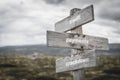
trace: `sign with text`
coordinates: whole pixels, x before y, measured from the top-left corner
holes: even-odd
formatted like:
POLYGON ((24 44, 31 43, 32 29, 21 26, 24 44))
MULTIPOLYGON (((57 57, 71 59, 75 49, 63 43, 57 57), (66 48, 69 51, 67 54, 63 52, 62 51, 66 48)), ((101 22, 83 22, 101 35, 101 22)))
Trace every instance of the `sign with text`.
POLYGON ((83 53, 82 51, 80 55, 76 55, 72 57, 68 57, 62 58, 56 60, 56 72, 61 72, 75 70, 89 67, 93 67, 97 66, 96 59, 95 51, 93 50, 84 50, 83 53))
POLYGON ((61 47, 75 49, 82 49, 80 48, 84 49, 82 48, 87 49, 91 49, 95 48, 97 50, 108 50, 109 48, 108 43, 108 39, 100 37, 96 37, 87 35, 80 34, 68 33, 62 33, 50 31, 47 31, 47 44, 48 46, 57 47, 61 47))
POLYGON ((57 32, 61 32, 68 31, 69 30, 77 27, 84 24, 94 20, 94 14, 93 9, 93 5, 89 6, 81 10, 76 12, 76 13, 73 14, 75 15, 69 16, 66 18, 60 21, 55 24, 55 29, 57 32))

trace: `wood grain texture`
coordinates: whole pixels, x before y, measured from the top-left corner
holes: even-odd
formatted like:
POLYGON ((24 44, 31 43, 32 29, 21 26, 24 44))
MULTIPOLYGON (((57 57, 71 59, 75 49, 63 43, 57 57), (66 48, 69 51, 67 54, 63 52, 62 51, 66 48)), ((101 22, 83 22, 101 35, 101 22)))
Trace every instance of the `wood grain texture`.
POLYGON ((60 72, 68 71, 80 69, 85 68, 91 67, 95 67, 97 65, 96 60, 95 50, 84 50, 83 52, 78 55, 72 56, 74 57, 68 57, 70 56, 63 58, 57 59, 56 62, 56 71, 57 73, 60 72))
POLYGON ((74 49, 82 49, 80 48, 84 49, 82 48, 87 49, 89 49, 87 50, 95 48, 97 50, 108 50, 109 48, 108 43, 108 39, 100 37, 96 37, 87 35, 72 33, 62 33, 50 31, 47 31, 47 44, 48 46, 57 47, 69 48, 74 49), (76 43, 74 44, 70 44, 65 41, 68 39, 70 39, 74 41, 76 43), (78 44, 77 42, 78 40, 78 44))
POLYGON ((80 69, 78 70, 74 70, 73 73, 73 80, 85 80, 85 73, 84 69, 80 69))
POLYGON ((93 9, 93 5, 91 5, 81 10, 76 12, 75 14, 74 12, 74 15, 69 16, 64 19, 60 21, 55 24, 55 31, 59 32, 63 32, 74 28, 89 22, 94 20, 94 14, 93 9))
MULTIPOLYGON (((73 80, 84 80, 85 78, 85 73, 84 69, 80 69, 72 71, 73 76, 73 80)), ((82 27, 83 26, 78 26, 78 27, 71 30, 70 29, 71 33, 83 34, 82 27)), ((82 52, 84 50, 80 51, 82 50, 72 49, 71 52, 71 57, 76 55, 80 55, 80 52, 81 54, 85 52, 82 52)), ((71 10, 70 11, 70 15, 74 15, 74 13, 81 10, 82 9, 74 8, 71 10)))

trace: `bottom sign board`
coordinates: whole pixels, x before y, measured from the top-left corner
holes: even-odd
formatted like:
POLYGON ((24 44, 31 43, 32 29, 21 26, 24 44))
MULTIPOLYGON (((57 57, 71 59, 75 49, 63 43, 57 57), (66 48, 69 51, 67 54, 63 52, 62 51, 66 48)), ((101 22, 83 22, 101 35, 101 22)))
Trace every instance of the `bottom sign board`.
POLYGON ((84 68, 91 67, 95 67, 97 65, 96 60, 95 50, 83 50, 85 51, 81 51, 83 52, 81 53, 78 55, 77 55, 70 57, 61 58, 56 60, 56 72, 58 73, 59 72, 70 71, 84 68))

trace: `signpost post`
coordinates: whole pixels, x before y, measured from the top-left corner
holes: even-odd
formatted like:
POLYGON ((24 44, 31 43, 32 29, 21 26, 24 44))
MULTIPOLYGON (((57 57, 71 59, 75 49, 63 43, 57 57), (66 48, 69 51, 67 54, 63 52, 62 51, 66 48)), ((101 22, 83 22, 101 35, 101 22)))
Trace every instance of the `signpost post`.
MULTIPOLYGON (((79 68, 81 69, 74 70, 73 73, 73 80, 84 80, 85 76, 85 73, 83 68, 79 68)), ((82 50, 81 51, 76 49, 72 49, 71 52, 71 54, 72 52, 71 57, 75 55, 79 55, 83 53, 84 50, 81 46, 82 50)), ((80 24, 79 27, 76 28, 71 30, 71 33, 77 33, 80 34, 78 33, 82 34, 83 33, 82 28, 82 26, 80 24)), ((82 10, 80 9, 75 8, 70 11, 70 16, 74 15, 76 12, 82 10)), ((92 11, 93 11, 93 10, 92 9, 92 11)), ((75 37, 75 36, 74 35, 74 37, 75 37)))
POLYGON ((76 80, 84 80, 85 76, 84 72, 84 68, 93 67, 97 66, 97 63, 95 54, 95 50, 107 50, 109 49, 108 44, 108 39, 100 37, 96 37, 87 35, 84 35, 82 32, 82 25, 89 22, 94 20, 94 18, 93 5, 91 5, 83 9, 81 9, 75 8, 70 11, 70 16, 60 21, 55 24, 55 30, 58 32, 48 31, 47 32, 47 44, 48 46, 57 47, 71 48, 72 49, 71 53, 71 57, 67 57, 58 59, 56 61, 56 70, 57 74, 59 72, 69 71, 73 71, 73 79, 76 80))

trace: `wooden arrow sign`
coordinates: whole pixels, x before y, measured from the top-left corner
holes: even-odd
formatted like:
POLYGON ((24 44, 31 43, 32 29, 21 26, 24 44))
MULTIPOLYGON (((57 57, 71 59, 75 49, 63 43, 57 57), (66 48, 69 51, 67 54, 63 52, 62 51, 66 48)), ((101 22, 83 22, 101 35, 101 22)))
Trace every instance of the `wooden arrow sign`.
POLYGON ((58 32, 63 32, 77 27, 84 24, 94 20, 93 6, 94 5, 89 6, 81 10, 76 12, 76 13, 73 14, 75 15, 69 16, 66 18, 60 21, 55 24, 55 30, 58 32))
POLYGON ((61 47, 75 49, 81 49, 82 48, 87 49, 91 49, 95 48, 97 50, 108 50, 109 48, 108 43, 108 39, 104 38, 91 36, 87 35, 80 34, 66 33, 62 33, 50 31, 47 31, 47 44, 48 46, 57 47, 61 47))
POLYGON ((94 50, 87 50, 83 51, 80 55, 76 55, 72 57, 68 57, 62 58, 56 60, 56 71, 57 73, 60 72, 68 71, 80 69, 89 67, 93 67, 97 66, 95 52, 94 50))

